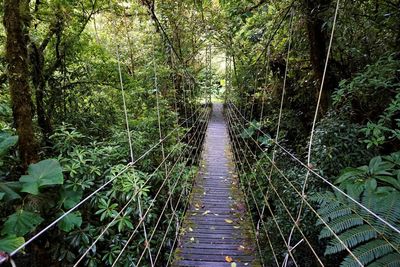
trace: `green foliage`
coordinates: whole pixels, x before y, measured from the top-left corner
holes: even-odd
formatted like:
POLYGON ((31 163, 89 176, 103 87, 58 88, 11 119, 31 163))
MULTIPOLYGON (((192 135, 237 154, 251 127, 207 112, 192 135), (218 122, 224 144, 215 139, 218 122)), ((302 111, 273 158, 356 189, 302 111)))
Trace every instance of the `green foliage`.
MULTIPOLYGON (((65 232, 69 232, 75 228, 79 228, 80 227, 82 223, 82 219, 81 214, 80 212, 72 212, 74 213, 70 213, 66 216, 58 223, 58 227, 65 232)), ((61 215, 63 214, 59 214, 59 216, 61 215)))
POLYGON ((365 138, 364 142, 367 144, 367 148, 375 146, 380 146, 390 141, 396 140, 400 140, 400 119, 396 117, 400 112, 400 93, 398 93, 393 100, 380 116, 378 122, 368 122, 366 126, 361 130, 365 134, 365 138))
MULTIPOLYGON (((319 239, 330 239, 325 251, 325 255, 346 252, 347 255, 342 259, 341 266, 355 266, 359 265, 352 255, 347 254, 348 248, 362 264, 374 266, 383 262, 399 262, 400 254, 394 253, 400 244, 400 240, 396 236, 396 232, 339 192, 328 192, 320 193, 312 198, 320 204, 318 211, 322 219, 316 225, 323 225, 322 220, 329 225, 324 226, 319 235, 319 239), (338 239, 333 235, 338 234, 338 239)), ((336 182, 344 191, 367 208, 398 229, 400 228, 400 208, 398 204, 400 200, 400 192, 398 174, 400 161, 398 152, 386 157, 375 157, 371 159, 369 165, 356 168, 346 168, 336 182)))
POLYGON ((9 216, 5 222, 1 232, 2 235, 11 235, 22 236, 33 231, 39 224, 43 222, 43 218, 42 218, 36 213, 25 211, 22 209, 9 216))
POLYGON ((366 66, 365 71, 358 73, 351 81, 344 80, 340 83, 339 88, 333 95, 333 104, 337 106, 349 105, 353 105, 353 112, 363 111, 367 111, 367 116, 374 110, 381 110, 376 107, 378 104, 387 103, 386 97, 391 94, 399 88, 400 84, 396 77, 400 64, 398 60, 394 59, 394 55, 390 55, 388 56, 384 56, 373 64, 366 66), (354 103, 359 103, 359 106, 364 110, 357 110, 354 103))
POLYGON ((22 184, 21 192, 24 192, 36 195, 39 193, 39 189, 45 186, 55 185, 59 185, 64 183, 63 175, 62 173, 62 169, 58 161, 53 159, 47 159, 35 164, 31 164, 28 168, 28 175, 23 175, 19 180, 22 184))
POLYGON ((9 149, 17 144, 18 140, 18 136, 14 136, 8 133, 4 132, 0 133, 0 157, 4 156, 9 150, 9 149))
POLYGON ((373 157, 376 153, 376 151, 366 149, 363 143, 364 140, 360 132, 361 126, 358 124, 352 123, 335 112, 333 112, 326 115, 317 125, 314 136, 312 150, 312 160, 317 169, 326 177, 334 177, 338 175, 341 170, 350 165, 359 165, 367 163, 367 159, 373 157))
POLYGON ((24 243, 25 241, 23 237, 21 237, 11 236, 13 235, 0 239, 0 251, 10 253, 12 252, 24 243))

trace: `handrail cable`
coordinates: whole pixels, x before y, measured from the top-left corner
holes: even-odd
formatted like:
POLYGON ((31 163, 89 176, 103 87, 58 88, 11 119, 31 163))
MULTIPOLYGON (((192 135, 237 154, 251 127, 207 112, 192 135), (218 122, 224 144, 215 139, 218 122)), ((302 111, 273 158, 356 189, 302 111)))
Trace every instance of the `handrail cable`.
MULTIPOLYGON (((258 160, 261 161, 264 156, 266 157, 271 164, 279 173, 289 184, 295 191, 299 196, 301 195, 300 191, 297 189, 289 179, 270 157, 268 156, 259 144, 255 139, 251 137, 252 140, 260 150, 262 154, 262 157, 258 160)), ((363 221, 367 223, 369 225, 377 232, 382 235, 382 238, 386 240, 393 249, 400 253, 400 250, 385 237, 383 232, 377 229, 371 222, 364 218, 363 217, 363 221)), ((352 211, 358 215, 361 216, 354 208, 349 207, 351 211, 352 211)), ((261 169, 266 177, 268 177, 264 169, 261 169)), ((257 169, 257 166, 260 162, 259 162, 255 165, 257 169)), ((252 158, 256 157, 255 153, 252 158)), ((242 128, 246 131, 243 125, 242 128)), ((242 138, 244 142, 245 142, 243 138, 242 138)))
MULTIPOLYGON (((143 222, 149 212, 153 206, 157 198, 160 194, 163 188, 168 180, 168 177, 166 177, 163 182, 160 186, 154 197, 150 203, 149 206, 141 219, 138 223, 130 236, 122 249, 112 265, 112 267, 114 267, 126 249, 130 242, 133 238, 135 234, 136 234, 138 229, 143 222)), ((176 165, 179 159, 182 157, 183 153, 181 153, 181 154, 175 163, 171 168, 169 171, 168 175, 172 175, 172 171, 176 165)), ((192 139, 195 135, 194 134, 191 138, 192 141, 192 139)))
MULTIPOLYGON (((193 178, 192 185, 191 189, 189 193, 189 197, 186 199, 186 203, 184 205, 183 212, 182 212, 180 220, 178 220, 177 225, 177 227, 174 240, 170 249, 168 258, 166 266, 168 266, 170 261, 171 261, 171 257, 173 254, 172 252, 175 247, 175 244, 179 236, 179 233, 183 223, 183 220, 185 217, 190 200, 190 195, 192 194, 194 181, 196 174, 193 174, 193 178)), ((156 261, 158 257, 161 250, 161 246, 159 249, 159 251, 156 256, 156 261)), ((204 134, 201 138, 201 143, 204 141, 205 137, 205 135, 204 134)), ((208 124, 207 122, 207 126, 208 128, 208 124)), ((165 237, 164 235, 164 237, 163 240, 165 237)))
MULTIPOLYGON (((358 259, 348 247, 338 236, 333 230, 322 218, 314 208, 309 203, 304 195, 297 190, 297 189, 276 165, 271 159, 271 158, 267 156, 267 158, 271 163, 278 171, 281 175, 289 184, 301 198, 303 202, 307 204, 312 212, 319 218, 322 223, 326 226, 328 230, 330 230, 335 237, 337 239, 356 261, 362 265, 358 259)), ((291 218, 294 223, 295 226, 299 231, 303 237, 303 238, 313 251, 313 249, 310 243, 309 242, 301 230, 298 224, 291 214, 287 207, 281 198, 279 194, 276 189, 272 183, 271 179, 267 179, 270 185, 280 200, 288 214, 291 218)), ((259 145, 257 141, 252 138, 251 138, 262 151, 263 151, 261 147, 259 145)), ((263 173, 267 178, 268 176, 262 168, 263 173)), ((315 252, 314 254, 318 259, 320 259, 319 258, 315 252)), ((242 126, 245 131, 247 132, 247 131, 244 126, 242 126)), ((323 265, 321 261, 319 260, 321 264, 323 265)), ((264 197, 265 199, 265 195, 263 195, 264 197)), ((265 201, 267 202, 266 198, 265 201)))
MULTIPOLYGON (((172 222, 175 217, 176 211, 179 206, 180 200, 182 198, 184 191, 185 187, 183 187, 183 188, 175 206, 175 208, 171 206, 171 210, 175 216, 171 216, 167 229, 166 228, 165 233, 160 245, 159 249, 154 260, 154 263, 156 263, 160 252, 164 242, 165 242, 166 236, 169 230, 170 226, 172 222)), ((149 243, 152 239, 162 218, 167 206, 167 203, 163 208, 161 213, 158 217, 158 219, 156 223, 150 236, 149 243)), ((195 139, 196 142, 189 152, 189 156, 193 151, 195 147, 196 149, 196 155, 201 149, 199 146, 201 142, 200 140, 202 139, 199 138, 195 139)), ((206 123, 203 123, 203 124, 200 131, 195 133, 193 136, 197 135, 197 134, 203 132, 206 126, 206 123)), ((144 252, 143 251, 136 265, 138 267, 140 263, 143 256, 144 256, 144 252)), ((181 172, 179 174, 179 179, 177 179, 177 181, 179 180, 186 168, 182 168, 181 172)), ((169 194, 167 201, 172 198, 172 194, 170 191, 169 194)), ((189 162, 190 158, 188 157, 185 163, 184 162, 185 165, 189 162)), ((209 113, 208 113, 206 117, 208 117, 209 113)))
MULTIPOLYGON (((340 0, 337 0, 336 5, 333 21, 329 44, 325 61, 324 69, 319 92, 317 103, 312 124, 312 127, 310 135, 308 151, 307 158, 307 165, 311 167, 311 152, 316 123, 319 111, 322 93, 324 85, 328 64, 331 51, 334 34, 336 25, 339 8, 340 4, 340 0)), ((302 193, 304 196, 308 184, 308 180, 311 172, 307 170, 304 182, 302 188, 302 193)), ((304 201, 302 201, 300 205, 297 217, 297 223, 300 223, 304 201)), ((293 231, 292 230, 288 238, 290 244, 290 242, 293 231)))
MULTIPOLYGON (((74 267, 78 266, 78 265, 93 247, 113 224, 117 219, 129 205, 135 198, 139 193, 141 188, 131 197, 131 198, 125 205, 116 215, 112 221, 107 225, 95 240, 86 250, 82 256, 80 258, 74 265, 74 267)), ((157 171, 158 171, 161 166, 172 154, 178 146, 182 140, 186 137, 186 135, 190 133, 190 131, 193 127, 193 126, 181 137, 180 141, 175 144, 171 151, 158 166, 144 183, 142 186, 142 188, 147 185, 151 178, 155 173, 157 171)))
MULTIPOLYGON (((271 138, 272 143, 273 142, 281 149, 292 158, 302 166, 324 182, 330 186, 335 190, 350 200, 364 210, 383 223, 390 228, 396 232, 400 234, 400 229, 398 229, 371 210, 361 203, 355 199, 324 177, 302 161, 280 144, 273 141, 275 140, 271 138)), ((236 106, 233 102, 229 103, 236 109, 237 113, 241 117, 247 122, 254 126, 256 126, 254 123, 245 119, 236 106)), ((266 136, 270 136, 266 133, 261 129, 258 128, 256 129, 266 136)))
MULTIPOLYGON (((290 247, 285 238, 282 230, 278 222, 277 221, 275 214, 270 206, 266 197, 262 192, 263 192, 262 188, 258 180, 256 178, 255 180, 257 184, 258 188, 262 194, 264 199, 264 203, 263 204, 267 207, 271 214, 273 220, 279 232, 284 243, 290 254, 291 254, 291 252, 290 247)), ((232 122, 234 119, 230 110, 228 108, 228 115, 231 122, 231 124, 233 124, 232 122)), ((236 142, 239 143, 239 139, 235 136, 240 135, 237 131, 236 133, 233 133, 233 135, 236 139, 236 142)), ((250 169, 251 169, 251 165, 248 160, 247 157, 244 156, 250 169)), ((298 266, 293 255, 291 255, 295 265, 298 266)), ((261 222, 264 226, 264 222, 262 219, 261 222)), ((241 147, 240 151, 244 151, 241 147)), ((241 135, 242 139, 244 138, 241 135)), ((241 153, 244 154, 244 152, 241 153)))
MULTIPOLYGON (((275 252, 273 247, 267 230, 264 221, 261 221, 263 230, 264 230, 268 242, 274 257, 274 259, 277 264, 279 267, 279 263, 275 252)), ((259 216, 261 217, 262 216, 257 202, 255 198, 254 192, 250 186, 250 181, 247 179, 249 185, 248 187, 251 191, 250 190, 255 205, 259 216)), ((271 208, 271 214, 273 218, 274 223, 276 224, 279 232, 285 244, 285 239, 282 231, 279 225, 276 220, 276 218, 271 208)), ((233 153, 235 160, 237 157, 235 156, 240 154, 238 152, 239 150, 236 146, 236 141, 235 143, 232 139, 233 148, 236 153, 233 153)), ((229 127, 229 132, 231 136, 237 140, 236 133, 232 132, 235 130, 231 130, 231 127, 229 127)), ((231 124, 231 118, 229 114, 228 117, 229 124, 231 124)), ((247 200, 247 194, 246 196, 246 200, 248 208, 250 208, 249 204, 247 200)), ((243 169, 243 164, 241 160, 238 160, 242 167, 243 169)))

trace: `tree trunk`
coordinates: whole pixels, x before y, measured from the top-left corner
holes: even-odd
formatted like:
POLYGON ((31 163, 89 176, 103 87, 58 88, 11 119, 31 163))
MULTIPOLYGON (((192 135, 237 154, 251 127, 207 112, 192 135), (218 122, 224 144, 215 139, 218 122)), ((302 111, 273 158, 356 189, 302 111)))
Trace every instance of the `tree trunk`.
MULTIPOLYGON (((325 8, 329 7, 331 0, 305 0, 307 23, 307 30, 310 48, 310 59, 315 77, 318 81, 316 91, 316 96, 318 96, 320 87, 322 81, 327 51, 327 35, 323 28, 324 21, 320 18, 319 13, 325 8)), ((320 109, 322 113, 326 112, 329 106, 331 93, 337 84, 335 77, 330 69, 328 67, 321 98, 320 109)))
POLYGON ((8 65, 7 69, 12 105, 14 122, 19 138, 18 149, 24 170, 30 163, 37 161, 38 157, 37 150, 37 146, 34 134, 32 119, 32 102, 29 81, 28 56, 27 45, 27 36, 25 30, 29 25, 30 20, 29 11, 29 1, 25 0, 4 0, 4 16, 3 23, 5 27, 7 36, 6 45, 6 58, 8 65))

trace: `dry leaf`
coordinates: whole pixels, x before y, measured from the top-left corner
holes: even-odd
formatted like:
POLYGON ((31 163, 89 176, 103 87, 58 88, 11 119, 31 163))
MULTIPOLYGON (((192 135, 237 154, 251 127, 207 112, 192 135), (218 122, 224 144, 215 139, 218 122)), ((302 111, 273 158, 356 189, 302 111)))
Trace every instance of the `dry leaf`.
POLYGON ((227 223, 232 224, 233 222, 233 221, 229 219, 225 219, 225 223, 226 221, 227 223))
POLYGON ((225 261, 229 263, 233 262, 233 258, 229 256, 226 256, 225 259, 225 261))
POLYGON ((231 267, 237 267, 237 264, 234 262, 232 262, 231 265, 231 267))
POLYGON ((205 211, 202 215, 208 215, 206 214, 210 213, 210 210, 205 211))

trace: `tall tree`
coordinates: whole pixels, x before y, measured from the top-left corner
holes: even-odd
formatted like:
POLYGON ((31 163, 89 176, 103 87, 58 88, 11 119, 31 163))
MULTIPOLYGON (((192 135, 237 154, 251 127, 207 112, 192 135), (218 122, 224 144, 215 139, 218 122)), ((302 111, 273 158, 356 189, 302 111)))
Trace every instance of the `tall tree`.
POLYGON ((23 167, 26 168, 30 163, 35 162, 38 158, 36 141, 35 139, 32 120, 32 102, 29 81, 28 54, 27 46, 28 38, 26 30, 29 26, 30 22, 29 0, 4 0, 4 12, 3 23, 5 27, 7 36, 6 41, 6 54, 8 77, 13 113, 14 122, 19 138, 19 152, 23 167))
MULTIPOLYGON (((325 22, 322 18, 321 13, 327 9, 333 1, 331 0, 305 0, 306 21, 310 52, 310 59, 311 63, 317 83, 316 93, 317 95, 322 81, 327 50, 327 35, 323 26, 325 22)), ((321 111, 324 112, 328 109, 330 99, 330 95, 337 84, 334 74, 328 68, 321 98, 321 111)))

